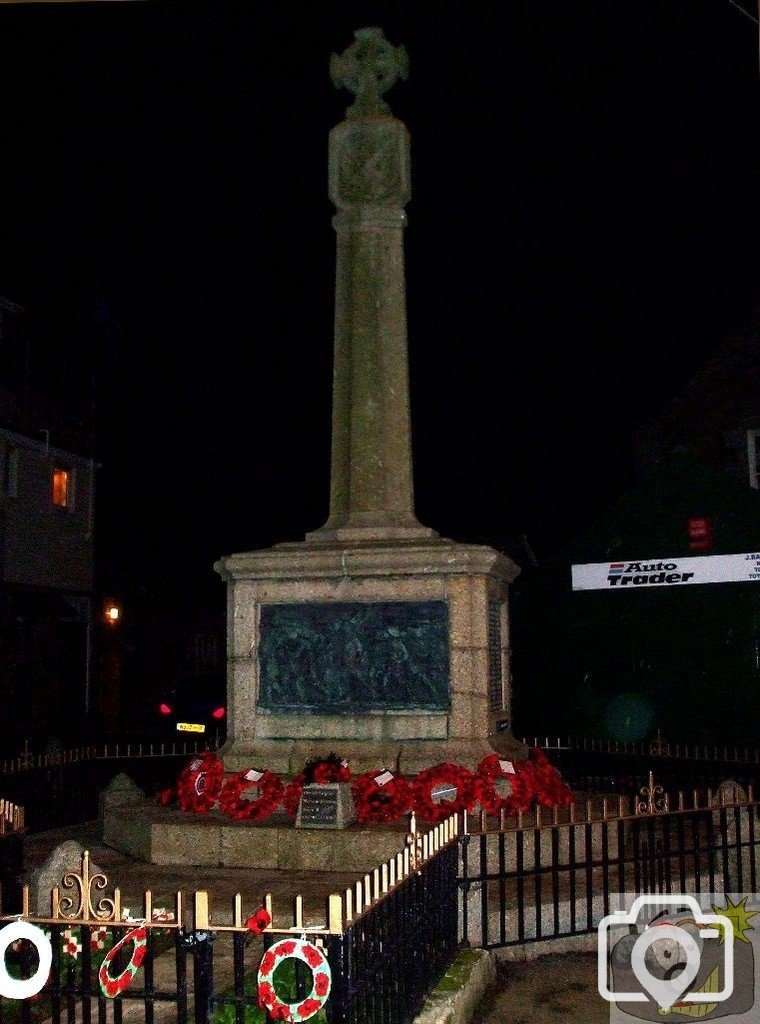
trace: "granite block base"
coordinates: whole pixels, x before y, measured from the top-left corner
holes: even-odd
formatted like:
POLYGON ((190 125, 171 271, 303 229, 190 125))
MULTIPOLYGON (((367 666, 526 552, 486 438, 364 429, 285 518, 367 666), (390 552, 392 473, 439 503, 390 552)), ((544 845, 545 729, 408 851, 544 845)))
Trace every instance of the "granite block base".
POLYGON ((358 826, 354 824, 340 830, 295 828, 291 819, 280 811, 262 823, 234 821, 218 812, 198 815, 151 805, 138 806, 108 808, 103 823, 103 839, 108 846, 140 861, 161 865, 269 869, 289 871, 354 871, 358 874, 369 872, 404 849, 408 826, 406 819, 387 825, 358 826))

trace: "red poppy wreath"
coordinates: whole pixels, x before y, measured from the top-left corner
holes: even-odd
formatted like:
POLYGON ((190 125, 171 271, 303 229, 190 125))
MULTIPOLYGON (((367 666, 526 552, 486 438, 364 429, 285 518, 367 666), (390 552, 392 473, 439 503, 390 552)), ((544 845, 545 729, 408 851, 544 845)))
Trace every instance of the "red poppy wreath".
POLYGON ((423 819, 437 822, 452 814, 465 809, 469 810, 475 804, 472 789, 474 773, 463 766, 445 762, 424 770, 418 774, 412 783, 413 804, 415 812, 423 819))
POLYGON ((214 752, 207 752, 194 758, 180 773, 177 784, 177 800, 181 810, 204 814, 217 805, 224 777, 224 768, 223 763, 214 752))
POLYGON ((219 804, 220 810, 236 820, 264 821, 278 808, 285 789, 284 784, 275 774, 268 770, 262 772, 253 769, 246 771, 241 771, 227 778, 222 789, 219 804))
POLYGON ((529 811, 535 797, 532 771, 523 770, 524 762, 512 762, 495 753, 485 757, 478 767, 473 786, 473 792, 483 811, 489 814, 496 814, 503 810, 508 814, 529 811))
POLYGON ((358 823, 362 824, 391 822, 397 820, 410 810, 413 802, 412 788, 409 782, 401 776, 396 775, 388 770, 379 771, 373 770, 355 778, 352 783, 352 794, 358 823))

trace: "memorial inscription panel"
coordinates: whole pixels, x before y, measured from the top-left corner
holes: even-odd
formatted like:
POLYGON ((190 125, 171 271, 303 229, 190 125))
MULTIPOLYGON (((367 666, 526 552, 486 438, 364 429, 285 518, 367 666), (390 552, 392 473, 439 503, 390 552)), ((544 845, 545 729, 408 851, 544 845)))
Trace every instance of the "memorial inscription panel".
POLYGON ((338 821, 338 787, 325 787, 305 786, 303 792, 300 808, 299 821, 303 827, 337 827, 338 821))

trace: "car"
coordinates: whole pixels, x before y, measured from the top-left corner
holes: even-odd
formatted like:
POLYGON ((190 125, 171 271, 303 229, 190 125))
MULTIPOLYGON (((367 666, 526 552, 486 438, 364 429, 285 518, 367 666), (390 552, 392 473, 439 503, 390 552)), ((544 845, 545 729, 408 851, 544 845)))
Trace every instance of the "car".
POLYGON ((220 745, 226 737, 226 681, 218 675, 191 675, 180 678, 175 686, 160 697, 155 712, 159 733, 164 739, 177 741, 206 740, 211 747, 220 745))

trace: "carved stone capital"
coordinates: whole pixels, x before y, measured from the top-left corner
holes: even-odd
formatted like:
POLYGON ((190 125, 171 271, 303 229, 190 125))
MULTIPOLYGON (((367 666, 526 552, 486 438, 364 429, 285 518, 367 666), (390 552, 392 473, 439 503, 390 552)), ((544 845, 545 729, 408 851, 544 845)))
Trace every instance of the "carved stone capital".
POLYGON ((403 122, 392 118, 387 119, 344 121, 335 126, 330 133, 329 150, 329 196, 339 210, 368 205, 379 207, 402 207, 411 199, 410 172, 410 147, 409 134, 403 122))

